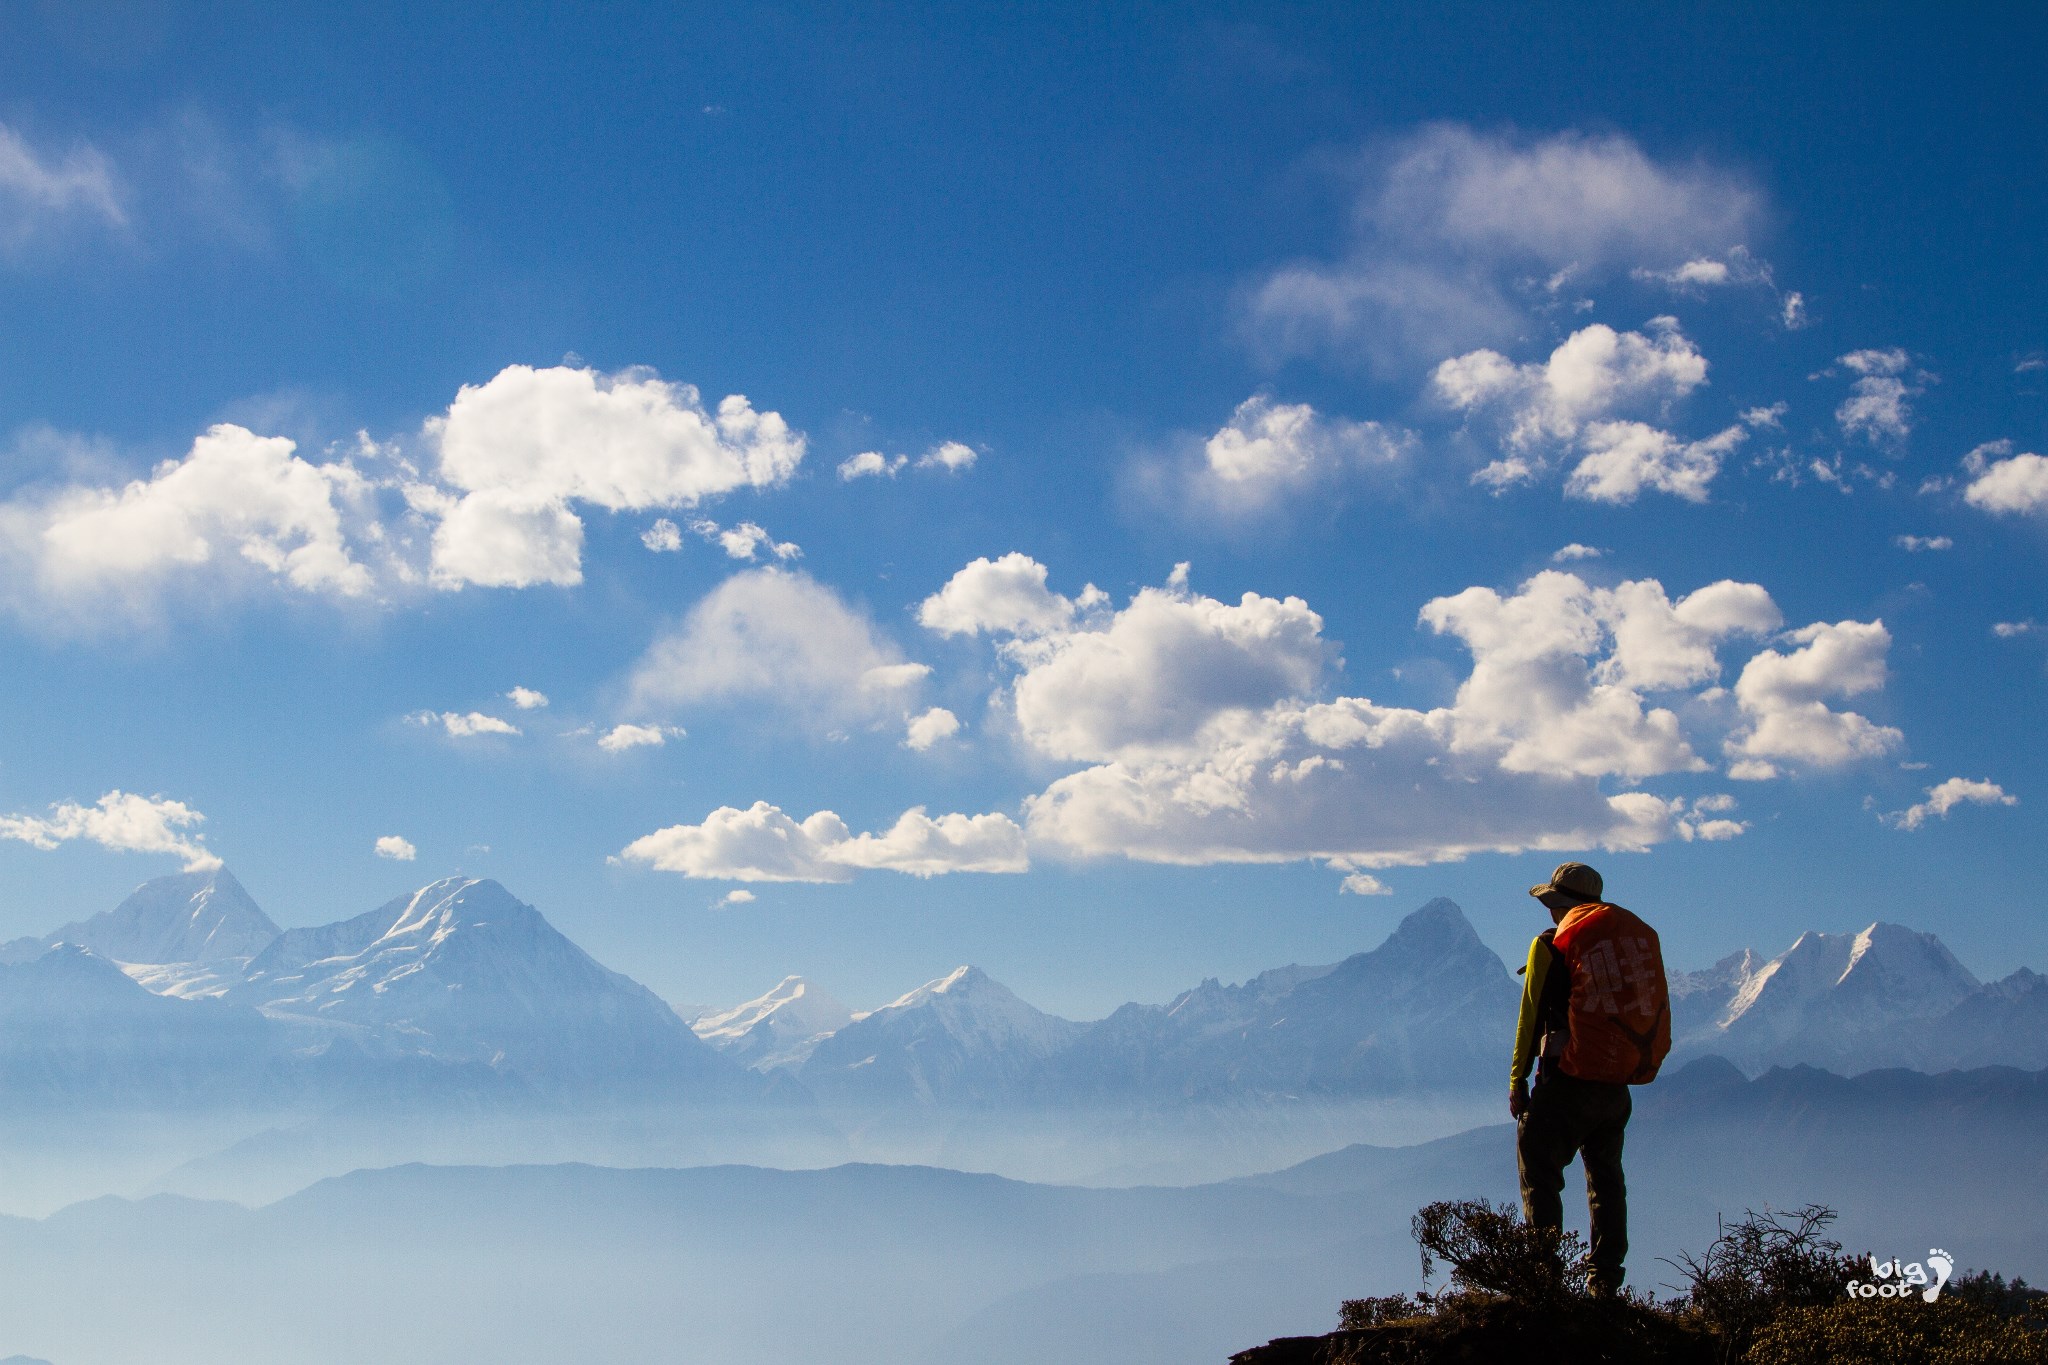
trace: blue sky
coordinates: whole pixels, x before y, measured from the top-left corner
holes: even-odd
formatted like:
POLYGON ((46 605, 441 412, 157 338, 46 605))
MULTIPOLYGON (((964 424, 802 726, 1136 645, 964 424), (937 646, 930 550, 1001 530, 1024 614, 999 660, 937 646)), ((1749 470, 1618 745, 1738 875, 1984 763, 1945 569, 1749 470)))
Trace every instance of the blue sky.
POLYGON ((335 10, 14 5, 0 47, 0 639, 0 933, 40 932, 196 858, 222 857, 282 923, 327 921, 454 869, 499 878, 604 959, 678 1000, 729 1004, 796 970, 864 1006, 972 960, 1041 1005, 1074 1015, 1369 946, 1421 899, 1447 893, 1509 954, 1539 922, 1522 888, 1576 855, 1662 929, 1675 966, 1885 918, 1936 931, 1981 975, 2048 963, 2033 876, 2042 828, 2048 326, 2037 260, 2047 147, 2031 68, 2043 18, 2019 7, 1946 15, 1818 6, 1789 17, 1570 5, 1480 24, 1447 7, 861 9, 608 7, 601 15, 451 6, 335 10))

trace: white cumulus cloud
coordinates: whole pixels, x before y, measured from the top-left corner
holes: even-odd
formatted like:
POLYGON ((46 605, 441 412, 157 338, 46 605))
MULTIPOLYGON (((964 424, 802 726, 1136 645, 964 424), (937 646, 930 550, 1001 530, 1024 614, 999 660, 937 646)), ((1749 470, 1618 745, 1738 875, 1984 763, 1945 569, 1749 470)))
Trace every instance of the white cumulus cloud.
POLYGON ((1770 648, 1749 659, 1732 690, 1745 722, 1725 743, 1732 778, 1758 780, 1777 776, 1779 762, 1826 768, 1886 754, 1904 742, 1900 730, 1876 724, 1856 712, 1834 710, 1827 702, 1877 691, 1886 682, 1886 660, 1891 638, 1881 621, 1817 623, 1789 633, 1785 641, 1798 647, 1785 654, 1770 648))
POLYGON ((1724 793, 1699 798, 1691 803, 1691 810, 1682 810, 1676 815, 1675 828, 1685 842, 1720 842, 1738 837, 1749 829, 1748 822, 1729 818, 1727 814, 1736 808, 1737 803, 1732 796, 1724 793))
POLYGON ((1903 830, 1916 830, 1932 817, 1946 818, 1952 809, 1965 804, 2012 806, 2018 804, 2018 798, 2008 793, 1999 785, 1989 781, 1953 777, 1925 790, 1927 799, 1904 810, 1882 817, 1886 823, 1903 830))
POLYGON ((1747 431, 1736 424, 1705 440, 1689 442, 1637 420, 1593 423, 1585 435, 1585 455, 1574 468, 1566 484, 1566 495, 1591 501, 1627 504, 1646 490, 1662 491, 1692 502, 1704 502, 1726 456, 1746 438, 1747 431))
POLYGON ((222 423, 199 437, 185 457, 161 463, 150 475, 116 488, 80 483, 42 494, 27 493, 0 505, 0 544, 17 565, 17 592, 27 588, 36 598, 79 606, 103 602, 145 603, 177 579, 252 577, 283 582, 300 591, 358 598, 372 591, 372 573, 351 554, 347 524, 363 515, 370 484, 348 461, 315 465, 296 456, 294 442, 222 423))
POLYGON ((516 686, 504 695, 520 710, 532 710, 545 708, 550 704, 550 700, 546 694, 523 686, 516 686))
POLYGON ((995 560, 979 557, 954 574, 938 592, 924 599, 917 610, 920 624, 941 635, 953 636, 1000 632, 1020 636, 1038 636, 1064 627, 1074 616, 1077 604, 1047 588, 1048 568, 1020 552, 1012 551, 995 560))
POLYGON ((161 797, 146 797, 117 790, 107 792, 91 807, 67 801, 53 806, 46 817, 21 814, 0 816, 0 838, 20 841, 45 850, 79 839, 116 851, 172 854, 183 859, 186 871, 204 871, 219 867, 222 861, 205 847, 201 836, 185 832, 204 822, 205 816, 184 803, 161 797))
POLYGON ((2048 457, 2032 453, 2022 453, 1999 459, 1988 459, 1982 447, 1965 460, 1964 466, 1970 477, 1963 494, 1965 501, 1981 510, 1997 514, 2028 514, 2048 511, 2048 457))
POLYGON ((1628 409, 1654 409, 1684 396, 1706 382, 1708 364, 1670 317, 1652 318, 1642 332, 1618 332, 1604 324, 1592 324, 1573 333, 1541 363, 1517 364, 1497 351, 1486 348, 1445 360, 1432 372, 1432 390, 1439 399, 1460 412, 1499 412, 1510 448, 1528 450, 1575 439, 1587 424, 1628 409))
POLYGON ((929 749, 935 744, 958 733, 962 724, 953 712, 945 708, 933 707, 909 719, 907 723, 905 745, 912 750, 921 752, 929 749))
POLYGON ((1273 862, 1319 859, 1348 870, 1455 860, 1480 851, 1647 846, 1670 836, 1670 807, 1643 792, 1604 796, 1596 779, 1509 771, 1492 754, 1457 746, 1448 715, 1377 706, 1364 698, 1343 698, 1330 704, 1287 703, 1268 709, 1186 759, 1111 761, 1062 777, 1026 803, 1032 840, 1076 856, 1117 856, 1162 863, 1273 862))
POLYGON ((613 511, 687 507, 735 489, 772 487, 788 482, 805 454, 805 438, 774 412, 758 412, 743 396, 730 396, 708 411, 693 386, 666 382, 644 369, 605 375, 586 368, 511 366, 480 386, 463 386, 445 415, 428 421, 425 432, 439 451, 438 474, 455 495, 442 506, 433 541, 433 571, 438 584, 515 587, 580 583, 583 524, 573 505, 585 504, 613 511))
MULTIPOLYGON (((510 366, 482 385, 465 385, 445 413, 426 422, 420 439, 438 456, 424 473, 400 441, 378 443, 362 432, 346 455, 318 462, 302 457, 291 440, 223 422, 198 436, 188 453, 125 483, 88 479, 29 486, 0 502, 0 604, 57 622, 158 621, 160 598, 175 586, 212 599, 251 583, 280 585, 307 595, 383 601, 414 587, 571 585, 581 581, 586 508, 614 511, 691 507, 728 491, 786 484, 805 454, 805 439, 773 412, 758 412, 741 396, 728 397, 709 411, 689 385, 666 383, 644 369, 605 375, 587 369, 510 366)), ((747 520, 730 530, 700 522, 730 556, 794 558, 800 551, 747 520)), ((651 551, 680 549, 682 528, 662 516, 640 535, 651 551)))
POLYGON ((1494 460, 1473 473, 1470 483, 1488 488, 1497 495, 1522 484, 1533 483, 1541 472, 1536 464, 1521 456, 1509 456, 1494 460))
POLYGON ((1015 873, 1029 870, 1023 831, 1003 814, 928 816, 922 806, 906 811, 887 832, 853 835, 839 815, 822 810, 799 822, 769 802, 756 801, 748 810, 720 806, 697 825, 674 825, 634 840, 618 855, 624 860, 691 877, 749 882, 845 882, 859 870, 891 870, 923 878, 957 872, 1015 873))
POLYGON ((671 553, 680 551, 682 544, 680 527, 670 518, 657 518, 641 536, 642 544, 649 550, 656 553, 671 553))
POLYGON ((1613 589, 1594 589, 1570 573, 1546 571, 1531 578, 1512 597, 1478 586, 1425 605, 1421 622, 1463 641, 1472 654, 1472 668, 1449 712, 1440 713, 1454 742, 1470 751, 1494 753, 1504 771, 1638 778, 1705 767, 1683 734, 1677 715, 1669 709, 1645 706, 1645 692, 1683 690, 1718 678, 1717 648, 1730 638, 1766 633, 1781 622, 1767 592, 1757 585, 1723 581, 1672 602, 1655 579, 1626 582, 1613 589))
POLYGON ((717 522, 707 519, 692 520, 690 528, 693 533, 718 545, 732 559, 751 561, 764 551, 783 561, 801 557, 801 548, 792 542, 776 542, 770 534, 754 522, 744 521, 731 528, 722 528, 717 522))
POLYGON ((671 738, 683 738, 685 733, 680 727, 622 723, 616 725, 597 739, 598 747, 608 753, 616 754, 643 747, 662 747, 671 738))
POLYGON ((1163 589, 1142 589, 1127 606, 1006 631, 996 654, 1014 674, 994 701, 1008 707, 1016 738, 1038 757, 1082 764, 1025 803, 1031 839, 1066 854, 1191 864, 1321 859, 1342 872, 1459 858, 1483 850, 1644 847, 1669 838, 1724 838, 1741 832, 1740 823, 1691 815, 1684 803, 1639 791, 1603 792, 1603 782, 1704 769, 1677 712, 1648 700, 1656 692, 1695 702, 1720 679, 1719 650, 1738 638, 1768 635, 1783 623, 1767 592, 1755 584, 1717 582, 1673 601, 1653 579, 1598 589, 1563 571, 1540 573, 1510 596, 1480 587, 1426 605, 1421 623, 1464 642, 1474 664, 1453 705, 1423 712, 1352 697, 1319 700, 1338 661, 1306 602, 1248 594, 1234 604, 1194 594, 1182 567, 1163 589))
POLYGON ((1281 497, 1327 483, 1350 473, 1386 472, 1400 468, 1417 445, 1414 433, 1374 421, 1355 421, 1319 414, 1309 404, 1280 404, 1261 393, 1241 402, 1227 423, 1202 443, 1200 454, 1183 477, 1198 504, 1226 514, 1264 507, 1281 497))
POLYGON ((449 737, 462 738, 490 735, 521 735, 520 728, 501 718, 475 711, 463 713, 424 710, 408 715, 407 720, 411 723, 425 727, 440 726, 449 737))
POLYGON ((908 457, 900 454, 890 458, 875 450, 856 453, 842 461, 837 467, 838 477, 843 481, 851 481, 862 478, 877 477, 894 477, 908 464, 908 457))
POLYGON ((415 860, 417 855, 416 846, 402 836, 388 835, 375 839, 374 850, 377 857, 398 861, 410 862, 415 860))
POLYGON ((1020 733, 1035 749, 1050 757, 1090 761, 1185 753, 1205 745, 1205 732, 1311 690, 1320 679, 1331 652, 1320 636, 1321 620, 1301 598, 1276 599, 1249 592, 1233 605, 1187 591, 1183 572, 1163 588, 1143 588, 1124 610, 1084 621, 1080 628, 1046 635, 1016 653, 1029 662, 1011 689, 1012 711, 1020 733))
POLYGON ((918 459, 917 464, 919 468, 941 469, 950 473, 962 472, 973 467, 978 460, 978 452, 972 447, 957 441, 946 441, 934 447, 918 459))

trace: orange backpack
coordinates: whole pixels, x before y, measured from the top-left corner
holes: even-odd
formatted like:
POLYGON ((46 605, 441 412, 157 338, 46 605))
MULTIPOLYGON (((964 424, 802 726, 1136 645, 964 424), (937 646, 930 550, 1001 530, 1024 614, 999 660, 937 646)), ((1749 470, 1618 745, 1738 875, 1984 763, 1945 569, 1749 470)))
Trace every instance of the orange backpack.
POLYGON ((1586 1080, 1644 1085, 1653 1080, 1671 1045, 1670 1002, 1657 933, 1628 910, 1612 904, 1594 903, 1577 907, 1562 918, 1551 944, 1571 973, 1568 1040, 1558 1061, 1565 1073, 1586 1080))

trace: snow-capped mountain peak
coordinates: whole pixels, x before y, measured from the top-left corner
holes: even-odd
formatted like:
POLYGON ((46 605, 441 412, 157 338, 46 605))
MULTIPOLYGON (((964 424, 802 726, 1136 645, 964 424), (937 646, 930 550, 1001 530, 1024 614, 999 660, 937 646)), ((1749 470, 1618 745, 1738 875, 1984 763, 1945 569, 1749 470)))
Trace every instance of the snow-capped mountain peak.
POLYGON ((1855 933, 1806 932, 1779 956, 1762 962, 1749 952, 1723 959, 1707 972, 1673 975, 1673 999, 1679 1037, 1688 1052, 1717 1052, 1750 1067, 1803 1061, 1842 1069, 1881 1064, 1912 1052, 1912 1035, 1980 989, 1980 983, 1934 935, 1878 921, 1855 933))
POLYGON ((871 1100, 912 1098, 925 1103, 942 1098, 981 1104, 1010 1094, 1025 1074, 1073 1040, 1084 1026, 1037 1010, 975 966, 962 966, 901 996, 889 1004, 860 1015, 818 1044, 801 1071, 801 1079, 825 1095, 871 1100))
POLYGON ((800 1022, 815 1032, 828 1032, 855 1018, 853 1012, 800 976, 790 975, 761 996, 723 1011, 706 1012, 693 1021, 693 1029, 708 1041, 734 1040, 773 1017, 788 1023, 800 1022))
POLYGON ((766 994, 727 1010, 703 1013, 690 1025, 699 1037, 760 1072, 802 1063, 820 1041, 851 1021, 856 1016, 848 1007, 799 976, 787 976, 766 994))
POLYGON ((929 1011, 947 1030, 962 1039, 976 1039, 984 1046, 1019 1044, 1029 1050, 1048 1053, 1070 1038, 1079 1026, 1036 1009, 977 967, 965 964, 875 1010, 855 1015, 852 1023, 877 1023, 929 1011))
POLYGON ((87 948, 101 958, 125 964, 225 963, 254 956, 281 933, 225 866, 208 871, 173 874, 145 881, 113 909, 59 928, 41 939, 46 947, 66 942, 87 948))
POLYGON ((426 885, 409 897, 374 946, 394 946, 408 942, 429 946, 441 944, 458 931, 482 929, 492 925, 528 934, 548 927, 538 912, 518 901, 496 881, 450 876, 426 885))
POLYGON ((275 1016, 379 1028, 444 1057, 480 1061, 556 1081, 579 1081, 624 1073, 703 1072, 714 1058, 671 1011, 643 986, 602 966, 495 881, 456 877, 436 881, 360 917, 332 925, 289 931, 251 963, 234 996, 275 1016))
POLYGON ((1879 921, 1854 934, 1803 933, 1786 952, 1750 972, 1734 992, 1718 1023, 1725 1029, 1755 1014, 1801 1009, 1823 995, 1839 995, 1844 1004, 1854 1001, 1875 1017, 1914 1018, 1954 1004, 1981 984, 1935 936, 1879 921))
POLYGON ((885 1011, 917 1008, 939 996, 953 994, 962 996, 988 986, 1005 995, 1011 994, 978 968, 963 964, 944 976, 919 986, 876 1010, 856 1013, 854 1019, 864 1019, 885 1011))

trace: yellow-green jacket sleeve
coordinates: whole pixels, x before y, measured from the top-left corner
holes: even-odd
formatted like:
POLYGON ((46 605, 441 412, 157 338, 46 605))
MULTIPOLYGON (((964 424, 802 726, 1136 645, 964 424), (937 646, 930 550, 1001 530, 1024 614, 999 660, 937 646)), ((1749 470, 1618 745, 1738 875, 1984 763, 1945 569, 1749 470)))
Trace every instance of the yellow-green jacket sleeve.
POLYGON ((1543 996, 1547 973, 1554 953, 1540 935, 1532 941, 1523 979, 1523 986, 1510 1077, 1512 1089, 1522 1089, 1528 1085, 1531 1071, 1540 1044, 1539 1023, 1539 1006, 1543 996))

